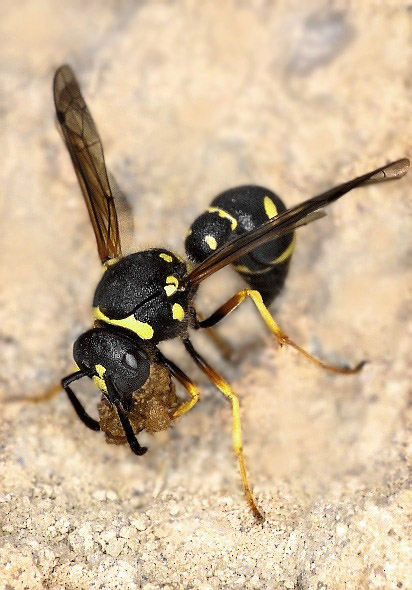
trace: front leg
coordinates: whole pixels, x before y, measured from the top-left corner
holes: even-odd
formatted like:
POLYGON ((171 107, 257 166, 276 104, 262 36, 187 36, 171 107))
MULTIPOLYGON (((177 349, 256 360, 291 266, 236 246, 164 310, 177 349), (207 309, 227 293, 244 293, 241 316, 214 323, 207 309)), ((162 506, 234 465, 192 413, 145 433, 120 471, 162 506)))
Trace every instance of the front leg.
POLYGON ((120 397, 114 386, 110 377, 106 377, 105 380, 109 402, 115 406, 128 443, 133 453, 139 456, 143 455, 148 451, 147 447, 142 447, 138 441, 128 418, 123 408, 120 397))
POLYGON ((195 406, 199 399, 199 389, 180 368, 162 354, 158 348, 157 353, 158 361, 167 368, 175 379, 180 382, 189 394, 191 398, 187 401, 182 403, 173 414, 173 419, 177 418, 186 413, 195 406))
POLYGON ((61 384, 66 392, 78 416, 85 425, 92 430, 96 431, 100 431, 100 426, 98 421, 97 421, 88 414, 79 400, 76 395, 73 391, 70 386, 71 383, 84 377, 89 376, 87 372, 83 370, 79 370, 63 378, 61 384))

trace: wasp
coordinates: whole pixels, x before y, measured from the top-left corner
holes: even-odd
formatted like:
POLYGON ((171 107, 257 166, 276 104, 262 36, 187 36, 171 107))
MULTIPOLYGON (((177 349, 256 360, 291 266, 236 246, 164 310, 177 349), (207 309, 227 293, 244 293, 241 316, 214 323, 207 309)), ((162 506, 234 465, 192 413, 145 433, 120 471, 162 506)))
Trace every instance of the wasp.
POLYGON ((71 66, 63 65, 55 72, 53 88, 57 120, 85 200, 97 243, 97 249, 103 268, 103 275, 95 290, 93 302, 94 325, 75 341, 73 348, 76 370, 62 380, 61 384, 81 421, 93 431, 103 430, 109 443, 128 444, 135 455, 144 455, 148 449, 140 444, 137 437, 141 431, 155 432, 167 429, 172 422, 193 408, 199 399, 199 387, 173 362, 164 356, 157 346, 162 341, 179 338, 196 365, 230 402, 232 407, 233 446, 238 462, 246 498, 254 516, 263 521, 263 514, 256 504, 248 479, 243 456, 239 400, 229 384, 194 347, 190 339, 190 330, 211 329, 249 297, 279 345, 289 344, 320 367, 340 373, 356 373, 363 366, 363 362, 352 368, 327 365, 299 346, 284 333, 268 311, 268 306, 280 291, 284 283, 295 244, 295 230, 324 216, 323 209, 353 189, 369 183, 401 178, 408 171, 409 160, 401 159, 334 187, 289 209, 276 194, 264 187, 249 185, 229 189, 215 198, 208 209, 194 221, 186 237, 185 246, 188 262, 166 248, 153 248, 122 256, 121 243, 112 178, 106 167, 102 143, 71 66), (194 303, 199 284, 230 263, 248 284, 208 317, 203 317, 196 309, 194 303), (101 392, 98 421, 88 414, 73 389, 73 383, 85 377, 90 378, 101 392), (180 401, 175 392, 175 381, 181 384, 188 394, 186 401, 180 401))

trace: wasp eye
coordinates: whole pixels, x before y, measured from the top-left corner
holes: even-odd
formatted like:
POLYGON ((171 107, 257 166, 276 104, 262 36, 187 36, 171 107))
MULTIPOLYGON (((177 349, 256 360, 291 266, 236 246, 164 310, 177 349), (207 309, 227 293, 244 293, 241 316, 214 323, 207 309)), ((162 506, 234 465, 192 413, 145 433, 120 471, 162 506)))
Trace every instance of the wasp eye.
POLYGON ((129 352, 130 353, 126 353, 123 358, 124 363, 129 367, 133 369, 137 369, 138 365, 138 362, 136 358, 133 354, 129 352))

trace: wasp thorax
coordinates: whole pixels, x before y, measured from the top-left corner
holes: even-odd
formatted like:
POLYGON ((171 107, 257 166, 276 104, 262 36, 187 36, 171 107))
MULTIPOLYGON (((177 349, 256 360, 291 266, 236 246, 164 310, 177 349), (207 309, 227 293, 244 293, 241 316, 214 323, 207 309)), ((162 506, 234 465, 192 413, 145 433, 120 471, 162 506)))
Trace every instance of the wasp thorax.
POLYGON ((108 391, 108 379, 117 393, 124 396, 140 389, 148 379, 150 371, 150 360, 148 355, 141 345, 137 343, 125 334, 113 329, 105 328, 93 328, 80 336, 76 341, 73 348, 74 359, 80 369, 88 371, 90 376, 98 387, 103 391, 108 391))
POLYGON ((126 256, 106 269, 96 289, 93 303, 95 320, 128 330, 141 340, 156 344, 160 341, 185 335, 191 318, 191 303, 195 290, 181 288, 182 280, 187 272, 186 264, 170 251, 162 248, 154 248, 126 256))

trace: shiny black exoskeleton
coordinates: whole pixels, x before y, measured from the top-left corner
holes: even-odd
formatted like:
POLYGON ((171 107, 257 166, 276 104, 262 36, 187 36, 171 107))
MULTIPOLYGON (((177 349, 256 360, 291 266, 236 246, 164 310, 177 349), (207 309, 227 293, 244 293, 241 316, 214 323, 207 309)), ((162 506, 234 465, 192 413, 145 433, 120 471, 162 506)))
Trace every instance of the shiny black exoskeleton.
POLYGON ((75 342, 73 348, 73 357, 80 370, 87 372, 101 390, 108 392, 106 380, 110 377, 114 389, 119 392, 125 407, 129 406, 132 392, 139 390, 147 380, 149 376, 152 357, 150 349, 144 349, 141 345, 137 344, 135 339, 125 331, 117 330, 101 326, 89 330, 81 335, 75 342))
MULTIPOLYGON (((222 246, 255 229, 286 210, 284 203, 275 193, 263 187, 251 185, 237 187, 223 192, 214 199, 208 209, 193 222, 185 241, 185 248, 188 256, 194 263, 200 263, 222 246)), ((252 289, 258 290, 261 294, 265 305, 269 305, 282 289, 287 275, 294 244, 294 232, 266 243, 234 261, 232 265, 252 289)))
POLYGON ((96 288, 93 303, 95 318, 108 324, 125 328, 133 332, 141 339, 155 345, 161 341, 186 335, 189 327, 194 318, 194 312, 191 303, 197 288, 183 289, 183 279, 187 272, 187 265, 173 253, 166 249, 154 248, 126 256, 109 264, 96 288))
MULTIPOLYGON (((232 404, 233 422, 233 447, 238 460, 246 498, 255 517, 261 521, 263 517, 256 504, 249 485, 243 458, 239 401, 230 386, 196 350, 189 337, 189 329, 208 329, 218 323, 249 297, 279 344, 289 344, 318 366, 336 372, 349 374, 359 371, 363 362, 352 369, 328 366, 294 343, 279 327, 266 308, 281 289, 286 276, 294 244, 294 230, 323 216, 320 210, 353 189, 367 183, 399 178, 406 173, 410 162, 406 159, 398 160, 326 191, 287 210, 277 194, 258 186, 244 186, 225 191, 216 198, 206 212, 194 222, 186 240, 186 250, 189 258, 197 264, 191 269, 175 254, 165 249, 155 248, 123 257, 115 203, 115 184, 106 167, 101 141, 72 69, 64 64, 55 73, 53 88, 57 119, 83 194, 96 239, 98 252, 105 271, 94 295, 94 326, 75 341, 73 353, 78 368, 61 382, 79 418, 91 429, 105 431, 107 442, 127 443, 135 454, 142 455, 148 450, 139 444, 137 436, 141 431, 156 432, 167 429, 172 421, 189 411, 199 400, 199 391, 195 383, 157 348, 157 343, 179 337, 196 365, 232 404), (228 264, 232 265, 253 289, 242 289, 206 318, 196 313, 192 300, 200 283, 228 264), (89 416, 70 384, 84 377, 90 378, 101 391, 100 422, 89 416), (190 399, 183 402, 176 397, 172 377, 186 389, 190 399)), ((214 341, 223 345, 215 333, 214 341)))

